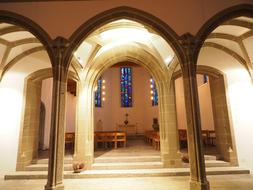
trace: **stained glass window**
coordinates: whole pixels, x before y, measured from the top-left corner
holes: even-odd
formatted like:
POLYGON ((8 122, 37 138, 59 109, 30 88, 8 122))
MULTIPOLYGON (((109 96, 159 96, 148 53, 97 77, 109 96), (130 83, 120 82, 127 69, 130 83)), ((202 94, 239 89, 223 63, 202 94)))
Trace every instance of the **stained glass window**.
POLYGON ((204 84, 205 83, 207 83, 209 79, 208 75, 204 74, 203 77, 204 84))
POLYGON ((150 86, 151 92, 150 90, 151 96, 152 106, 157 106, 158 104, 158 94, 155 82, 153 78, 151 78, 150 81, 150 86))
POLYGON ((121 107, 132 107, 132 71, 131 67, 124 67, 120 68, 120 76, 121 94, 121 107))
POLYGON ((102 107, 102 78, 99 78, 97 82, 97 85, 95 93, 95 107, 102 107))

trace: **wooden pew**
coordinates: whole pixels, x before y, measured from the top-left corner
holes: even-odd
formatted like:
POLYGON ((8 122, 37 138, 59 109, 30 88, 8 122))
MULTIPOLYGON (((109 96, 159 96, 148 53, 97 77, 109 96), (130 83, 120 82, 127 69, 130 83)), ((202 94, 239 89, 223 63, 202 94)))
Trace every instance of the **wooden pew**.
POLYGON ((99 143, 102 143, 104 148, 108 148, 111 144, 116 148, 118 147, 118 143, 123 142, 124 147, 126 147, 126 142, 127 142, 126 138, 126 134, 125 132, 121 132, 110 131, 106 132, 95 132, 94 135, 95 148, 97 148, 99 143))

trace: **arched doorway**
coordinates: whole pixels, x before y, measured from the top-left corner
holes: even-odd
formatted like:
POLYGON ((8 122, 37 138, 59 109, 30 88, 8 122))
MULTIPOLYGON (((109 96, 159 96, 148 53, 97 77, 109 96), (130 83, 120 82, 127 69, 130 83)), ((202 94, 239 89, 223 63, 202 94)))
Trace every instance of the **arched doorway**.
POLYGON ((83 161, 90 167, 93 162, 93 151, 94 147, 93 136, 94 127, 93 114, 93 89, 96 82, 101 75, 101 73, 111 66, 119 62, 130 61, 141 65, 147 69, 154 78, 157 84, 159 97, 159 117, 161 145, 161 155, 164 166, 177 167, 181 166, 181 156, 178 151, 175 108, 173 87, 170 83, 171 77, 174 67, 172 63, 179 62, 180 49, 177 45, 177 37, 174 32, 162 23, 156 25, 159 21, 151 15, 141 16, 147 14, 134 9, 125 7, 123 8, 117 8, 112 11, 109 11, 97 16, 87 23, 80 27, 77 31, 71 38, 75 43, 71 43, 68 52, 69 58, 78 63, 77 67, 81 81, 79 89, 78 110, 78 119, 76 140, 75 159, 83 161), (114 36, 117 42, 111 43, 109 38, 113 37, 112 33, 116 31, 121 33, 121 37, 114 36), (126 35, 130 34, 133 38, 136 31, 134 39, 127 40, 128 38, 122 36, 122 32, 126 35), (90 30, 90 24, 97 25, 96 29, 90 30), (152 48, 156 49, 154 52, 152 48))
POLYGON ((248 110, 252 105, 251 97, 252 93, 252 57, 250 49, 252 49, 252 26, 253 18, 251 5, 239 5, 227 9, 217 14, 206 23, 197 34, 198 45, 199 51, 197 51, 198 55, 198 66, 208 66, 222 72, 224 77, 224 83, 220 80, 212 83, 216 85, 215 106, 220 108, 216 123, 221 131, 221 144, 223 144, 222 153, 224 151, 225 159, 230 160, 232 164, 238 164, 241 166, 252 167, 249 161, 252 157, 246 150, 249 148, 245 139, 250 138, 249 134, 251 133, 250 126, 252 122, 251 116, 248 115, 248 110), (227 99, 227 103, 221 103, 223 99, 227 99), (224 92, 220 92, 222 88, 224 92))
POLYGON ((1 105, 1 125, 8 129, 4 135, 11 137, 7 139, 1 136, 2 141, 1 144, 9 145, 4 147, 0 147, 2 152, 6 152, 6 148, 10 154, 5 154, 3 160, 7 161, 2 163, 1 167, 3 170, 11 171, 18 169, 26 162, 33 153, 33 151, 27 152, 22 152, 22 145, 30 147, 29 142, 24 139, 29 135, 22 136, 28 127, 32 127, 36 123, 25 123, 30 125, 23 125, 24 113, 29 110, 32 111, 32 107, 26 107, 24 97, 27 89, 25 87, 26 77, 35 72, 41 69, 50 68, 52 67, 51 62, 52 52, 49 45, 51 40, 45 31, 31 20, 20 15, 6 11, 0 11, 1 49, 0 83, 1 105), (19 161, 22 156, 24 162, 20 163, 19 161))

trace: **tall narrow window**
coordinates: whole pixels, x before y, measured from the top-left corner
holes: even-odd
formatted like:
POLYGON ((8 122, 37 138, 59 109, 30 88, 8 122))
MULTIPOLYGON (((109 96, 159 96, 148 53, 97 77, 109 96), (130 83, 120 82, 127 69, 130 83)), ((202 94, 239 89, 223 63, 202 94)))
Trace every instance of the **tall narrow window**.
POLYGON ((102 107, 102 101, 105 101, 105 80, 104 80, 100 77, 97 82, 97 84, 95 94, 95 107, 102 107))
POLYGON ((150 81, 150 86, 151 92, 150 90, 151 96, 152 106, 157 106, 158 104, 158 94, 155 82, 153 78, 151 78, 150 81))
POLYGON ((129 67, 124 67, 120 68, 120 76, 121 94, 121 107, 132 107, 132 69, 129 67))
POLYGON ((203 77, 204 84, 205 83, 207 83, 209 79, 208 75, 204 74, 203 77))

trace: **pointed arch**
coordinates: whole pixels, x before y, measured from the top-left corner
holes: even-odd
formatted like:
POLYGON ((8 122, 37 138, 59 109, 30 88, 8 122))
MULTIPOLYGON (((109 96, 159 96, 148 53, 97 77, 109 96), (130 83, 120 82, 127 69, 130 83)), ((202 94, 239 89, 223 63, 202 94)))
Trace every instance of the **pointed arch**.
POLYGON ((69 39, 70 43, 66 53, 66 60, 69 66, 73 53, 80 45, 89 34, 90 34, 100 27, 110 22, 120 19, 129 19, 141 23, 150 27, 166 40, 167 43, 171 46, 178 58, 180 63, 183 58, 183 51, 180 45, 179 41, 179 37, 173 29, 169 27, 166 23, 151 14, 135 8, 125 6, 121 6, 107 10, 93 17, 83 24, 73 33, 69 39))
POLYGON ((235 18, 241 16, 245 16, 253 18, 253 5, 251 4, 241 4, 226 9, 221 11, 208 20, 201 28, 198 32, 196 36, 197 45, 196 46, 195 57, 197 60, 200 50, 208 36, 213 30, 223 23, 233 18, 235 18))

